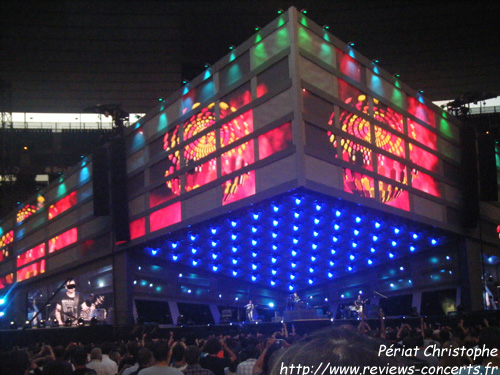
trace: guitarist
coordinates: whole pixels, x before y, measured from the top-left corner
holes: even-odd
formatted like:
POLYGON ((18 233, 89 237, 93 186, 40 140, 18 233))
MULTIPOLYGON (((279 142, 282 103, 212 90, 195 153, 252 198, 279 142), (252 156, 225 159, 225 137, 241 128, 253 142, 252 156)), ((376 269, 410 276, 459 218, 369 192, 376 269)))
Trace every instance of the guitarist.
POLYGON ((250 322, 254 321, 254 312, 256 307, 257 306, 253 304, 252 300, 249 300, 249 303, 246 305, 245 306, 247 317, 247 318, 250 322))
POLYGON ((91 313, 96 307, 96 303, 101 303, 103 298, 99 297, 96 302, 93 294, 86 300, 81 293, 76 291, 76 284, 74 279, 68 279, 65 285, 65 292, 58 296, 55 300, 56 305, 55 316, 60 325, 64 324, 65 320, 69 318, 73 321, 78 319, 80 317, 90 317, 91 313))
POLYGON ((358 294, 357 300, 354 301, 355 308, 359 315, 361 315, 364 311, 364 306, 366 302, 366 300, 362 300, 361 294, 358 294))

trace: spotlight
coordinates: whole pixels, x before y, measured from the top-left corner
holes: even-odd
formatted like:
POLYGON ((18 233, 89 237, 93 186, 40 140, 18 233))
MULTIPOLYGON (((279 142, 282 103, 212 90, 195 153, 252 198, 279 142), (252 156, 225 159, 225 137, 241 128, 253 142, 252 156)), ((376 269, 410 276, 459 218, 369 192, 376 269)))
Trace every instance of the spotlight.
POLYGON ((209 68, 210 66, 210 64, 209 63, 205 63, 204 66, 204 68, 209 68))
POLYGON ((278 9, 277 12, 277 14, 282 14, 285 12, 281 9, 278 9))
POLYGON ((372 62, 374 64, 378 64, 379 62, 379 60, 377 59, 373 59, 372 62))
POLYGON ((229 50, 234 50, 235 48, 235 46, 234 45, 230 45, 229 48, 229 50))
POLYGON ((396 78, 400 78, 401 75, 399 73, 395 73, 397 74, 394 74, 395 79, 396 78))
POLYGON ((300 13, 305 14, 303 15, 307 14, 307 9, 304 8, 300 10, 300 13))
POLYGON ((257 26, 254 27, 254 30, 257 31, 261 30, 261 27, 257 25, 257 26))
POLYGON ((10 328, 13 329, 17 329, 17 323, 15 321, 11 321, 10 324, 10 328))
POLYGON ((46 325, 46 321, 43 319, 42 319, 38 321, 37 326, 39 328, 44 328, 46 325))
POLYGON ((97 316, 96 318, 95 316, 91 318, 90 323, 91 326, 94 326, 98 324, 98 321, 97 316))
POLYGON ((327 25, 323 25, 322 28, 324 30, 329 30, 330 28, 331 27, 327 25))
POLYGON ((71 318, 67 318, 64 322, 64 324, 66 327, 70 327, 72 324, 72 320, 71 318))
POLYGON ((350 47, 354 47, 355 46, 355 42, 351 42, 353 41, 349 42, 346 44, 350 47))
POLYGON ((55 318, 53 318, 51 324, 52 327, 59 327, 59 323, 57 319, 55 318))
POLYGON ((184 79, 183 81, 182 79, 182 84, 185 85, 189 83, 189 80, 184 79))

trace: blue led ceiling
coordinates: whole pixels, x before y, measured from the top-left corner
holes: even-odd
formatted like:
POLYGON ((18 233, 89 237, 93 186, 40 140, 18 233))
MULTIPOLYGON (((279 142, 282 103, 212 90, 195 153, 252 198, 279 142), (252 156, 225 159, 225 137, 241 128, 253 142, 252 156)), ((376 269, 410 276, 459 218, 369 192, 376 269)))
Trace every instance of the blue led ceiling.
POLYGON ((276 289, 290 291, 300 290, 323 283, 338 277, 352 274, 393 261, 447 242, 447 238, 442 231, 353 203, 304 190, 296 190, 204 222, 174 233, 163 239, 160 246, 145 248, 150 255, 222 275, 230 276, 276 289))

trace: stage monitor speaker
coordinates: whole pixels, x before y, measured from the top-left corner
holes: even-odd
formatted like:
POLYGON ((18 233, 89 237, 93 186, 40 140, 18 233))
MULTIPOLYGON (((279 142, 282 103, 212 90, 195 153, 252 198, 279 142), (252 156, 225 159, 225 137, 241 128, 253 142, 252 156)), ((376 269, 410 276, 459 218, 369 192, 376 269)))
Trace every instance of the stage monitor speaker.
POLYGON ((109 172, 108 157, 108 149, 106 145, 96 147, 92 154, 92 165, 93 175, 92 179, 93 183, 93 204, 94 216, 105 216, 110 214, 109 187, 109 172))
POLYGON ((129 217, 128 206, 127 180, 125 142, 123 137, 119 136, 112 139, 110 144, 109 159, 109 164, 111 187, 111 207, 112 223, 116 241, 130 241, 130 235, 129 217))
POLYGON ((489 134, 478 134, 478 150, 479 170, 480 192, 480 197, 481 201, 498 201, 498 195, 497 174, 495 154, 495 138, 489 134))

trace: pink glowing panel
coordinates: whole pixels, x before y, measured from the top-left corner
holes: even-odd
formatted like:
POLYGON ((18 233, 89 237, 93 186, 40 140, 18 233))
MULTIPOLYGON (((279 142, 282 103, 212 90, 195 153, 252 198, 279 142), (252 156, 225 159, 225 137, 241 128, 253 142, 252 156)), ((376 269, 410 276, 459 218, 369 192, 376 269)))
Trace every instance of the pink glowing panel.
POLYGON ((176 203, 151 213, 149 218, 150 222, 150 231, 153 232, 160 229, 170 226, 181 221, 181 202, 176 202, 176 203))
POLYGON ((221 169, 222 175, 226 175, 238 170, 254 162, 254 141, 250 139, 250 141, 236 147, 221 155, 221 169))
POLYGON ((250 172, 243 174, 225 182, 222 184, 223 194, 222 204, 225 205, 247 197, 255 194, 256 190, 255 183, 255 171, 250 171, 250 172))
POLYGON ((411 114, 417 118, 434 127, 436 126, 435 121, 435 114, 432 110, 415 98, 411 97, 412 96, 407 96, 407 111, 411 114))
POLYGON ((377 154, 377 172, 381 175, 403 184, 407 184, 407 175, 406 166, 399 162, 387 157, 383 155, 377 154))
POLYGON ((77 201, 77 193, 78 192, 74 191, 68 195, 49 207, 49 210, 48 215, 49 219, 52 219, 63 212, 76 205, 77 201))
POLYGON ((179 195, 180 195, 180 178, 176 177, 171 179, 166 182, 167 188, 163 185, 154 189, 149 192, 149 207, 154 207, 171 199, 179 195))
POLYGON ((291 122, 288 122, 258 137, 259 155, 259 161, 275 153, 285 149, 292 145, 293 141, 292 136, 292 131, 291 122))
POLYGON ((224 118, 229 115, 251 102, 252 98, 250 90, 238 91, 238 90, 224 98, 220 103, 220 119, 224 118))
POLYGON ((367 198, 374 198, 375 195, 374 190, 374 179, 358 172, 353 171, 349 169, 345 168, 343 173, 344 185, 344 190, 349 193, 359 196, 367 198))
POLYGON ((338 92, 340 100, 345 103, 362 111, 368 113, 367 103, 365 95, 361 94, 361 91, 355 87, 349 84, 342 79, 338 78, 338 92))
POLYGON ((214 158, 209 161, 197 166, 185 173, 185 188, 187 192, 188 192, 215 180, 217 177, 217 160, 214 158))
POLYGON ((390 126, 393 129, 400 133, 404 133, 404 129, 403 116, 389 107, 381 103, 377 99, 373 98, 373 114, 375 119, 390 126))
POLYGON ((340 138, 340 143, 342 150, 342 159, 347 162, 363 167, 365 169, 372 171, 373 169, 373 160, 372 151, 368 148, 350 140, 346 138, 340 138))
POLYGON ((141 237, 145 235, 145 219, 144 217, 133 221, 130 224, 130 234, 131 240, 141 237))
POLYGON ((380 201, 385 204, 394 207, 407 211, 409 211, 409 196, 407 191, 401 188, 385 182, 379 180, 379 191, 380 201))
POLYGON ((403 139, 392 133, 382 128, 375 126, 375 134, 376 146, 379 148, 389 152, 394 155, 404 158, 405 156, 405 144, 403 139))
POLYGON ((36 276, 45 272, 45 259, 40 261, 32 264, 17 271, 17 281, 19 282, 36 276))
POLYGON ((181 98, 181 114, 184 114, 190 110, 193 109, 193 105, 195 104, 195 98, 196 94, 194 89, 192 89, 186 94, 181 98))
POLYGON ((361 65, 357 61, 347 54, 340 50, 341 49, 336 48, 336 56, 338 67, 340 71, 356 81, 360 82, 361 78, 361 65))
POLYGON ((229 122, 222 125, 220 133, 221 135, 221 147, 224 147, 243 137, 244 137, 253 132, 253 114, 251 110, 238 116, 229 122))
POLYGON ((49 253, 52 253, 72 244, 76 242, 78 236, 78 232, 77 228, 73 228, 49 240, 49 253))
POLYGON ((425 169, 429 170, 433 172, 438 172, 438 157, 433 154, 418 147, 410 143, 410 160, 414 163, 425 169))
POLYGON ((259 83, 257 86, 256 95, 257 93, 257 98, 258 98, 264 95, 269 92, 269 90, 268 86, 264 83, 259 83))
POLYGON ((411 173, 411 186, 419 190, 427 193, 440 198, 441 195, 439 187, 439 183, 432 177, 417 170, 413 169, 411 173))
POLYGON ((42 257, 45 255, 45 244, 43 243, 17 256, 17 267, 20 267, 32 262, 33 261, 42 257))
POLYGON ((0 277, 0 289, 2 289, 8 287, 12 285, 14 281, 14 275, 15 274, 11 273, 4 276, 0 277))
POLYGON ((414 139, 428 147, 434 150, 437 150, 437 137, 436 133, 435 133, 421 125, 415 122, 410 119, 408 119, 409 132, 409 136, 414 139))

